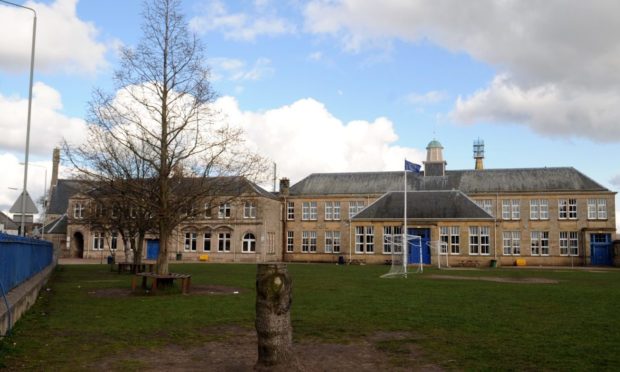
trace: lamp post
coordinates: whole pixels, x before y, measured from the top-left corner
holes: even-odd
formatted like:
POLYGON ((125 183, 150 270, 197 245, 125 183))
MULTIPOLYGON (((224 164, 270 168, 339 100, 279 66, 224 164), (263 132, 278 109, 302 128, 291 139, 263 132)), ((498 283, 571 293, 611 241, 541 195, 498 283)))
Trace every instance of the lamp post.
POLYGON ((1 3, 3 3, 14 6, 32 11, 34 16, 33 21, 33 26, 31 50, 30 68, 29 95, 27 121, 26 146, 25 147, 24 174, 21 209, 22 209, 21 220, 21 230, 22 236, 25 236, 25 211, 26 205, 28 164, 29 156, 30 129, 31 123, 32 92, 33 88, 33 79, 34 63, 35 49, 37 14, 34 9, 4 0, 0 0, 1 3))

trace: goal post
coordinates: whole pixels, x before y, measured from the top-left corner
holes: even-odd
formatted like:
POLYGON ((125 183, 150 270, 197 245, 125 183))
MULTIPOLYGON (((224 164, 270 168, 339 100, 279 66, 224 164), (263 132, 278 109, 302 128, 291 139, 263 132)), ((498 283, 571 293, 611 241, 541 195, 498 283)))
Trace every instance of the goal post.
MULTIPOLYGON (((390 270, 385 274, 381 275, 381 278, 385 278, 402 277, 406 278, 408 273, 408 250, 403 248, 403 242, 404 234, 396 234, 391 236, 384 236, 384 251, 388 246, 390 250, 390 270)), ((411 245, 413 249, 421 249, 422 245, 421 237, 417 235, 407 235, 406 239, 411 245)), ((415 272, 421 272, 420 268, 415 272)), ((422 267, 422 263, 420 261, 420 267, 422 267)), ((422 257, 421 252, 420 253, 420 257, 422 257)))
POLYGON ((437 267, 440 269, 443 267, 450 267, 449 263, 449 259, 448 244, 442 241, 430 241, 426 243, 430 249, 430 253, 431 257, 435 259, 437 263, 437 267))

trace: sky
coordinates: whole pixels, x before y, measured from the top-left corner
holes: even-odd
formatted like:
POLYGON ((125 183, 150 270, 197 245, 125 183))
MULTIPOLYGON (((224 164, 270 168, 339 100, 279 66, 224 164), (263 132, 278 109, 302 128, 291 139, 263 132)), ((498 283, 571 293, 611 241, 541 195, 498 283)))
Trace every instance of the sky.
MULTIPOLYGON (((244 128, 247 140, 277 165, 277 177, 289 177, 293 184, 313 172, 333 172, 402 170, 404 158, 420 163, 425 159, 426 145, 434 138, 442 143, 448 169, 473 169, 472 144, 478 137, 485 142, 485 168, 573 167, 614 192, 620 188, 620 38, 620 1, 547 0, 543 2, 492 0, 306 0, 184 0, 181 6, 190 28, 205 44, 212 85, 218 96, 214 104, 226 120, 244 128)), ((111 76, 118 67, 118 47, 132 47, 140 40, 142 1, 126 0, 13 0, 38 11, 28 189, 35 200, 42 195, 51 175, 51 151, 64 139, 76 143, 85 140, 87 108, 94 89, 112 90, 111 76)), ((29 76, 32 12, 0 4, 0 210, 8 211, 22 188, 29 76)))

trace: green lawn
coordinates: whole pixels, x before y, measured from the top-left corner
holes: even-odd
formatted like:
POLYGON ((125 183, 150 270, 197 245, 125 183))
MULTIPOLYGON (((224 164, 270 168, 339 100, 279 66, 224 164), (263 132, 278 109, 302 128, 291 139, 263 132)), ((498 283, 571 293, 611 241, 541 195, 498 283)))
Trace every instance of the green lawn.
MULTIPOLYGON (((380 275, 387 271, 387 266, 352 266, 289 264, 289 270, 294 280, 292 315, 295 339, 347 343, 384 331, 406 331, 412 336, 399 342, 412 342, 424 351, 425 357, 447 369, 488 370, 620 370, 620 324, 618 317, 620 306, 620 271, 504 269, 440 271, 428 268, 423 274, 410 274, 408 279, 380 279, 380 275), (431 276, 444 275, 481 277, 542 278, 558 280, 558 284, 518 284, 471 280, 439 280, 431 276)), ((139 295, 104 298, 93 296, 92 292, 104 288, 129 289, 131 276, 110 272, 106 265, 59 266, 49 284, 50 291, 42 291, 38 302, 16 326, 11 336, 0 341, 0 366, 34 369, 72 369, 76 366, 89 364, 131 348, 155 348, 171 344, 192 345, 216 336, 203 331, 210 326, 229 325, 253 328, 255 265, 211 264, 171 265, 172 272, 191 273, 194 285, 213 284, 242 288, 238 295, 181 295, 172 292, 156 296, 139 295)), ((402 346, 385 343, 377 347, 397 349, 402 346)))

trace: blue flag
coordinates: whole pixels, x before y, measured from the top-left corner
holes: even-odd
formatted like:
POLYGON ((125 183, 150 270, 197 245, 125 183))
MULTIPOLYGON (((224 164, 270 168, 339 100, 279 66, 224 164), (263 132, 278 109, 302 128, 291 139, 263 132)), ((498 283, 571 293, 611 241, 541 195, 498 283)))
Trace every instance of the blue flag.
POLYGON ((421 167, 421 165, 410 162, 405 159, 405 171, 410 171, 416 173, 420 173, 421 167))

